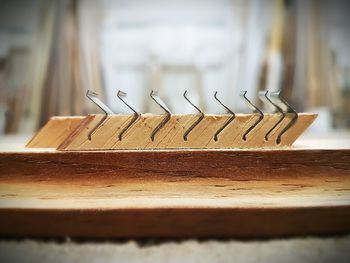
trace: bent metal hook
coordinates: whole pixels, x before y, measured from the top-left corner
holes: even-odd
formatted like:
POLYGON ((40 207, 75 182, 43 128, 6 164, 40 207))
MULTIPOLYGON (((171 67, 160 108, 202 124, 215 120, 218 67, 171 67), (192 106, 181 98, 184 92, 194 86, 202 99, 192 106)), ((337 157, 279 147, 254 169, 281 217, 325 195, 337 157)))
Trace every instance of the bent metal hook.
POLYGON ((118 137, 120 141, 122 140, 123 136, 128 130, 137 120, 141 114, 142 113, 137 112, 130 104, 130 103, 126 101, 126 99, 127 93, 120 90, 119 90, 117 94, 117 97, 134 113, 132 118, 130 122, 125 126, 119 134, 118 137))
POLYGON ((232 115, 216 132, 214 135, 214 141, 218 141, 218 135, 232 122, 235 118, 235 113, 225 105, 217 98, 217 91, 215 91, 214 96, 214 97, 219 103, 220 104, 225 108, 228 113, 232 115))
POLYGON ((259 93, 259 97, 265 104, 269 103, 281 114, 279 119, 278 120, 269 131, 265 134, 264 138, 267 142, 269 139, 269 135, 273 132, 271 131, 275 130, 278 125, 282 122, 286 115, 282 109, 281 107, 280 107, 275 103, 268 97, 269 92, 268 90, 266 91, 260 91, 259 93))
POLYGON ((154 129, 151 134, 151 140, 154 141, 155 136, 165 125, 170 119, 171 117, 171 112, 164 102, 161 99, 158 95, 158 92, 152 90, 150 94, 150 96, 154 102, 166 112, 166 115, 160 123, 154 129))
POLYGON ((108 116, 114 114, 110 108, 106 105, 98 98, 98 94, 92 91, 88 90, 86 94, 87 97, 105 113, 105 114, 98 124, 94 126, 88 134, 88 140, 90 140, 91 141, 93 133, 95 133, 98 128, 104 123, 108 116))
POLYGON ((276 91, 271 93, 271 99, 273 99, 276 104, 281 108, 284 108, 284 114, 290 113, 293 115, 291 120, 290 121, 278 135, 276 141, 277 144, 280 144, 282 139, 282 136, 293 126, 294 126, 298 119, 298 114, 295 110, 290 104, 282 98, 280 94, 281 93, 280 91, 276 91))
POLYGON ((248 128, 244 134, 243 134, 242 138, 245 142, 247 139, 247 135, 263 120, 264 116, 263 112, 256 106, 246 97, 247 91, 241 91, 240 94, 241 99, 252 109, 254 113, 258 113, 259 115, 259 117, 255 123, 248 128))
POLYGON ((188 136, 193 129, 202 121, 205 115, 204 114, 200 108, 195 105, 188 99, 187 94, 187 90, 186 90, 183 95, 186 100, 198 111, 200 115, 198 119, 190 126, 184 134, 183 137, 183 138, 186 142, 188 140, 188 136))

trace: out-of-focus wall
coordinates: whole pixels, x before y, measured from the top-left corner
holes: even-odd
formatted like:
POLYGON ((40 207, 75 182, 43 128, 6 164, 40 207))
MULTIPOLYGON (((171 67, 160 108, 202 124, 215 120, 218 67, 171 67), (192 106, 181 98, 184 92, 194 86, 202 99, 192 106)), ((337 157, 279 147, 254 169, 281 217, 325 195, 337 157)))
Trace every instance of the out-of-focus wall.
POLYGON ((158 90, 160 95, 174 113, 189 113, 194 111, 181 95, 187 89, 192 100, 208 113, 220 113, 222 109, 213 98, 214 91, 219 91, 218 95, 224 103, 237 112, 248 112, 238 95, 240 90, 247 90, 250 98, 259 106, 263 106, 257 98, 257 92, 264 89, 281 90, 284 97, 299 111, 310 110, 321 113, 314 129, 318 132, 350 128, 350 84, 350 54, 348 50, 350 43, 350 4, 346 1, 284 0, 220 0, 216 1, 206 0, 98 0, 27 0, 1 1, 0 16, 0 128, 2 133, 32 132, 42 125, 51 115, 78 115, 98 112, 97 108, 85 98, 85 92, 89 89, 99 93, 101 97, 116 113, 129 111, 117 100, 116 93, 119 89, 125 91, 135 107, 142 112, 161 113, 149 96, 150 90, 158 90))

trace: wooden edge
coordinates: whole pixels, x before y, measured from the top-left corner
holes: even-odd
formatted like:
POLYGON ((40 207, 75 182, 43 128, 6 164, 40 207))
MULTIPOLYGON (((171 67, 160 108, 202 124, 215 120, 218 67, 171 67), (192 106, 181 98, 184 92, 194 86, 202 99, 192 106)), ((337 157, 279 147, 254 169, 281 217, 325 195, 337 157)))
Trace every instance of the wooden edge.
POLYGON ((0 209, 0 216, 1 220, 0 231, 0 236, 23 237, 64 237, 68 236, 79 238, 156 238, 233 237, 271 237, 286 236, 342 234, 350 232, 350 206, 333 206, 327 207, 277 208, 258 209, 251 208, 219 209, 221 208, 209 209, 139 209, 105 210, 101 209, 81 210, 25 209, 0 209))
POLYGON ((73 131, 78 127, 81 121, 85 119, 85 116, 66 116, 62 117, 58 116, 55 116, 50 118, 50 119, 31 139, 26 145, 25 147, 30 148, 57 148, 66 138, 73 131))
POLYGON ((350 149, 331 150, 333 149, 256 149, 234 150, 230 149, 222 150, 209 149, 211 150, 161 150, 157 151, 149 150, 140 151, 136 150, 110 151, 58 151, 36 152, 0 152, 0 178, 7 177, 17 178, 32 175, 38 177, 43 176, 47 178, 73 178, 91 177, 91 171, 94 170, 94 178, 102 177, 133 178, 150 178, 154 177, 163 178, 174 176, 189 178, 194 175, 198 178, 207 178, 211 177, 240 179, 285 177, 298 178, 302 176, 333 176, 337 175, 350 176, 350 149))

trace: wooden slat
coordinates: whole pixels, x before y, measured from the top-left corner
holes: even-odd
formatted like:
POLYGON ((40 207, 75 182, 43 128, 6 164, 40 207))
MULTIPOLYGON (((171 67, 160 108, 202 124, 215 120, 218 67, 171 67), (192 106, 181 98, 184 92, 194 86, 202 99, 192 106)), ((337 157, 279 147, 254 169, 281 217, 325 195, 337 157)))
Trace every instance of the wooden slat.
POLYGON ((246 237, 346 233, 350 231, 350 150, 281 149, 283 150, 196 150, 138 151, 91 151, 79 152, 61 151, 0 153, 0 219, 0 236, 63 236, 86 237, 185 237, 234 236, 246 237))
POLYGON ((85 117, 81 116, 68 116, 64 117, 51 117, 50 119, 39 131, 27 144, 26 147, 31 148, 57 148, 68 136, 73 131, 77 128, 80 123, 85 117))
POLYGON ((268 141, 264 140, 265 135, 276 123, 279 120, 280 116, 276 114, 266 114, 263 120, 248 134, 246 142, 243 139, 243 135, 249 127, 255 123, 258 117, 251 114, 237 114, 235 119, 219 134, 218 141, 214 141, 214 135, 219 128, 221 128, 231 115, 206 115, 202 121, 192 130, 186 142, 182 136, 199 117, 198 115, 172 115, 169 121, 156 135, 154 141, 151 140, 151 133, 164 118, 164 115, 152 115, 148 114, 142 115, 120 140, 118 136, 121 132, 130 122, 132 116, 128 115, 110 115, 92 136, 91 140, 88 139, 88 134, 101 120, 105 116, 101 115, 89 115, 71 135, 59 146, 58 150, 97 150, 120 149, 170 149, 189 148, 193 149, 197 148, 204 149, 216 148, 220 149, 231 148, 251 148, 274 147, 290 146, 305 130, 314 121, 317 116, 316 114, 301 113, 295 125, 283 135, 281 144, 276 143, 277 136, 291 120, 292 116, 290 113, 271 134, 268 141))

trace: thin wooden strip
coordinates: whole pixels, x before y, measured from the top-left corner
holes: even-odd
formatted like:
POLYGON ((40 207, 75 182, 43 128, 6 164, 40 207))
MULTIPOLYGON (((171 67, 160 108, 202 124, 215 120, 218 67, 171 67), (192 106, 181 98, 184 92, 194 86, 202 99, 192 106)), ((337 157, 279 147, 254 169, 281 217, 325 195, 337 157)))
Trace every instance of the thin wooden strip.
POLYGON ((219 137, 219 141, 215 141, 213 137, 215 133, 226 121, 229 115, 206 115, 202 121, 197 125, 189 135, 187 141, 184 140, 183 135, 186 131, 198 117, 197 115, 172 115, 169 121, 158 133, 154 141, 151 140, 150 136, 153 130, 164 116, 146 114, 141 116, 138 120, 126 133, 120 142, 117 136, 126 124, 130 116, 122 115, 111 115, 100 129, 94 133, 91 141, 87 139, 89 131, 100 122, 102 115, 91 115, 88 122, 82 122, 79 132, 72 133, 63 144, 57 149, 62 150, 98 150, 121 149, 155 149, 204 148, 257 148, 290 146, 305 130, 313 122, 317 115, 303 113, 299 115, 297 123, 282 137, 282 144, 276 144, 276 139, 278 135, 288 123, 292 117, 289 113, 285 118, 271 135, 268 141, 264 140, 265 135, 280 117, 278 115, 266 114, 262 122, 257 125, 248 136, 246 141, 243 140, 243 135, 247 128, 251 126, 255 121, 256 116, 249 114, 237 114, 233 122, 224 129, 219 137))

